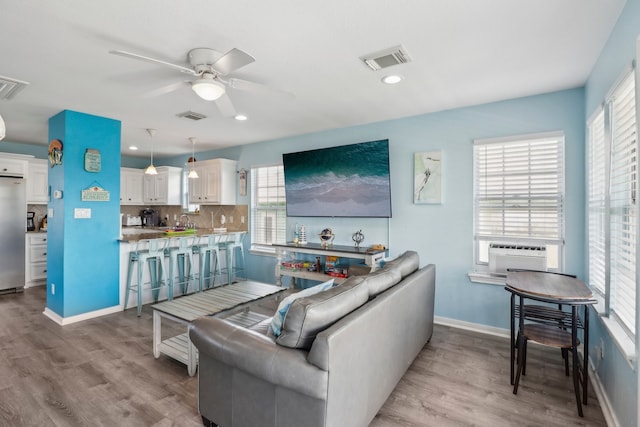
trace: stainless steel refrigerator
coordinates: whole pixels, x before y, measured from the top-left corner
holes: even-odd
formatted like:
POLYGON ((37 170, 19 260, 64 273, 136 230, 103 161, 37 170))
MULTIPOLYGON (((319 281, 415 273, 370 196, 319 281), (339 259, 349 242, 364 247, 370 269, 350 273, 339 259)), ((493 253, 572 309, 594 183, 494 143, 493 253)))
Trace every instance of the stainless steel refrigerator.
POLYGON ((26 186, 23 177, 4 176, 0 175, 0 228, 1 232, 0 245, 0 293, 16 290, 23 290, 25 283, 25 243, 26 221, 26 186))

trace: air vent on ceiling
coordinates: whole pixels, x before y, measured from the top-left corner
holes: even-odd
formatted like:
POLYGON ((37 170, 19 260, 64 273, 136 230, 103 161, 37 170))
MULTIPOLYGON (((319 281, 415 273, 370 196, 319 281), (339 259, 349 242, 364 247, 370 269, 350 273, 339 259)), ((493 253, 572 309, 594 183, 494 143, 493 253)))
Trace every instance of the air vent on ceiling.
POLYGON ((21 90, 29 84, 28 82, 18 80, 14 79, 8 77, 0 76, 0 99, 11 99, 21 90))
POLYGON ((406 50, 403 46, 399 45, 394 47, 373 53, 360 57, 361 60, 370 68, 375 71, 395 65, 407 63, 411 61, 411 59, 406 50))
POLYGON ((200 120, 206 118, 207 116, 203 114, 194 112, 192 111, 186 111, 188 112, 184 112, 177 115, 179 117, 187 118, 193 120, 200 120))

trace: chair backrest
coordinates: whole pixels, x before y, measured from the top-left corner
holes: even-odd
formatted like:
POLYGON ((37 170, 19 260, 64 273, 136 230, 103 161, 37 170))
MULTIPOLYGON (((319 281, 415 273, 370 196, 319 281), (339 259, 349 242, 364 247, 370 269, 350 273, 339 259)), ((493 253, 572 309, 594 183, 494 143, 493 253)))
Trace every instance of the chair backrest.
POLYGON ((159 238, 155 239, 141 239, 137 241, 136 246, 136 252, 143 251, 147 251, 150 256, 160 256, 164 254, 164 251, 168 245, 169 239, 165 238, 159 238))

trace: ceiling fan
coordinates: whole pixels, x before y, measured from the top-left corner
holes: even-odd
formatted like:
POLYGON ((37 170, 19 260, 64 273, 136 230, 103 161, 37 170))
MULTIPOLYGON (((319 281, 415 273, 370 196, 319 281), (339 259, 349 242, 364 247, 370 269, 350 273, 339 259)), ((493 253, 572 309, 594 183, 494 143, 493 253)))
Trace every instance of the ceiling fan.
MULTIPOLYGON (((109 53, 116 55, 166 66, 197 77, 195 80, 187 82, 198 96, 208 101, 214 101, 224 117, 232 117, 236 116, 236 110, 226 92, 227 87, 242 90, 275 92, 288 93, 267 87, 261 84, 236 78, 227 78, 227 75, 255 61, 253 57, 240 49, 234 48, 224 54, 209 48, 196 48, 188 51, 187 58, 190 67, 176 64, 130 52, 112 49, 109 53)), ((147 95, 151 96, 161 95, 183 88, 186 82, 181 81, 156 89, 147 95)))

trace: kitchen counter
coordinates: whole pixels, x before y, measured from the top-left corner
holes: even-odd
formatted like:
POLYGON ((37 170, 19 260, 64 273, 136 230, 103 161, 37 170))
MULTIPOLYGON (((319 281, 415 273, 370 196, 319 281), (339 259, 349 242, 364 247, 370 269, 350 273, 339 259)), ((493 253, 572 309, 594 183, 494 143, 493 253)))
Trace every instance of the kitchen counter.
POLYGON ((237 232, 241 232, 246 233, 246 230, 231 230, 229 229, 225 232, 220 232, 216 230, 208 228, 195 229, 195 233, 183 234, 178 233, 174 234, 165 234, 166 227, 161 227, 159 228, 139 228, 131 229, 123 228, 123 235, 119 240, 120 242, 127 243, 136 242, 140 240, 156 239, 161 238, 186 237, 195 236, 197 237, 214 234, 220 234, 225 235, 237 232))

